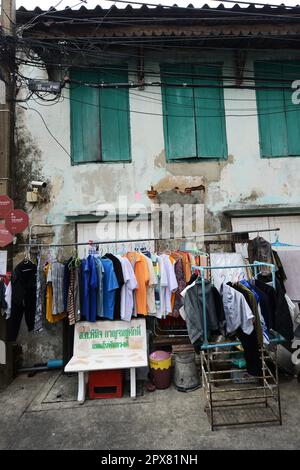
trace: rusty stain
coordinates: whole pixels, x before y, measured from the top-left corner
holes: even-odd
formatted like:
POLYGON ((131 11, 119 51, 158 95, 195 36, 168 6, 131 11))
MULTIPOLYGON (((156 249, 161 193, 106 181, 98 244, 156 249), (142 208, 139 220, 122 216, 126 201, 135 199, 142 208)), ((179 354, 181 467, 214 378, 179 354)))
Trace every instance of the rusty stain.
POLYGON ((154 190, 160 193, 166 191, 174 191, 180 193, 187 193, 186 189, 193 188, 205 187, 205 182, 202 176, 177 176, 168 175, 163 178, 155 185, 153 185, 154 190))
POLYGON ((194 191, 205 191, 205 186, 203 185, 199 185, 201 186, 193 187, 185 188, 185 193, 190 193, 194 191))
POLYGON ((147 191, 147 194, 150 199, 155 199, 156 195, 157 197, 158 192, 155 190, 154 189, 152 185, 151 188, 151 189, 147 191))

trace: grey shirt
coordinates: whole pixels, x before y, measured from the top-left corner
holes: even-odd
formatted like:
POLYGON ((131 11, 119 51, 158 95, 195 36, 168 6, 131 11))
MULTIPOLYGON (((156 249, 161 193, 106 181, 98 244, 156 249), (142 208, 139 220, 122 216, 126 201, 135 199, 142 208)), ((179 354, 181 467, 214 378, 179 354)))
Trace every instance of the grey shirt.
MULTIPOLYGON (((184 309, 185 311, 187 328, 190 339, 193 344, 198 340, 203 341, 204 336, 203 321, 203 297, 202 292, 201 279, 199 278, 191 288, 186 292, 184 300, 184 309)), ((212 291, 212 285, 209 281, 205 281, 206 311, 208 338, 211 331, 216 330, 219 328, 216 308, 212 291)))
POLYGON ((51 263, 51 267, 48 272, 47 282, 52 282, 53 297, 52 304, 52 314, 55 315, 60 314, 64 312, 64 265, 56 260, 51 263))
POLYGON ((228 285, 223 283, 220 289, 220 293, 223 299, 224 310, 225 314, 226 322, 226 330, 228 334, 235 332, 240 326, 245 334, 251 334, 254 328, 254 315, 245 298, 242 293, 241 293, 232 287, 228 285))

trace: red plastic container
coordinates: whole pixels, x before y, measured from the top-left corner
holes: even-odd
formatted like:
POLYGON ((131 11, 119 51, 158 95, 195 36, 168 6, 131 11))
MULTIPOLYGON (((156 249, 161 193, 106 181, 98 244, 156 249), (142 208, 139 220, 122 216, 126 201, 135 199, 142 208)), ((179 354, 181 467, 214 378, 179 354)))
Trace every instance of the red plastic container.
POLYGON ((88 384, 89 392, 89 399, 106 398, 121 398, 123 394, 123 370, 104 370, 102 371, 97 371, 89 372, 89 380, 88 384))

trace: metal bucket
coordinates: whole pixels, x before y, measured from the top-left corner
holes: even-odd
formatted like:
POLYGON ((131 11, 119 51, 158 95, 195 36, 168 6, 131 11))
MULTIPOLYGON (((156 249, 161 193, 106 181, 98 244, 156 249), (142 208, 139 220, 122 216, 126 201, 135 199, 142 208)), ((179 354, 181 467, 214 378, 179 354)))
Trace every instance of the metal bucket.
POLYGON ((174 355, 174 383, 176 387, 179 391, 191 391, 196 389, 201 386, 201 381, 195 362, 195 353, 178 353, 174 355))

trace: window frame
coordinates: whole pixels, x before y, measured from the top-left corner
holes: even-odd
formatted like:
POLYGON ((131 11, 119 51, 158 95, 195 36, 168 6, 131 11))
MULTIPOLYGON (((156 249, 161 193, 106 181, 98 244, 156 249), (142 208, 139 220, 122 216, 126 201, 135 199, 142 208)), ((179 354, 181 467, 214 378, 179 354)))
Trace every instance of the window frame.
MULTIPOLYGON (((101 113, 101 91, 105 91, 101 89, 102 88, 97 89, 98 93, 98 108, 99 130, 99 152, 100 160, 82 160, 78 161, 74 160, 74 145, 73 134, 74 132, 72 120, 72 91, 70 87, 69 91, 70 113, 70 138, 71 160, 71 166, 83 165, 87 164, 91 165, 92 164, 98 165, 99 164, 128 164, 132 163, 131 135, 130 103, 130 98, 129 87, 127 90, 127 95, 128 109, 126 118, 128 127, 128 159, 120 160, 121 159, 115 160, 110 159, 108 160, 103 160, 103 149, 102 145, 103 141, 102 136, 101 113)), ((105 65, 109 70, 112 74, 114 67, 118 73, 118 68, 123 67, 128 69, 128 64, 121 64, 114 65, 106 64, 105 65)), ((88 72, 95 71, 95 69, 82 69, 75 66, 71 69, 70 75, 72 80, 72 72, 88 72)), ((101 79, 101 69, 97 69, 96 72, 98 75, 97 79, 100 83, 101 79)), ((129 80, 128 77, 128 70, 127 73, 127 80, 129 80)))
MULTIPOLYGON (((209 156, 204 154, 200 155, 200 138, 197 129, 196 100, 200 98, 195 96, 194 88, 192 88, 193 106, 195 136, 196 156, 185 156, 174 158, 170 157, 169 144, 169 132, 168 111, 166 91, 166 87, 161 87, 162 102, 163 124, 164 141, 166 158, 167 163, 197 163, 201 161, 209 162, 210 161, 226 161, 228 158, 228 152, 227 133, 226 120, 225 101, 223 89, 221 87, 222 94, 221 98, 218 102, 223 111, 222 120, 222 131, 223 139, 221 144, 224 148, 223 155, 219 156, 209 156)), ((215 77, 223 83, 223 62, 200 62, 196 63, 184 62, 161 62, 160 65, 161 80, 163 83, 163 67, 176 66, 180 67, 185 66, 191 69, 191 73, 194 74, 194 68, 197 67, 214 65, 219 67, 220 75, 215 77)), ((211 80, 215 80, 212 77, 211 80)))

